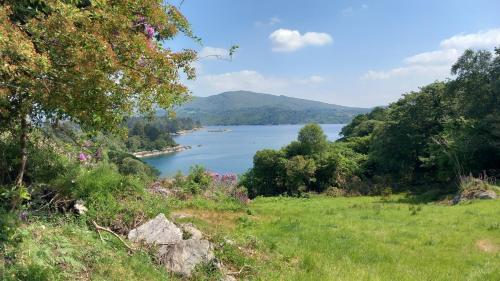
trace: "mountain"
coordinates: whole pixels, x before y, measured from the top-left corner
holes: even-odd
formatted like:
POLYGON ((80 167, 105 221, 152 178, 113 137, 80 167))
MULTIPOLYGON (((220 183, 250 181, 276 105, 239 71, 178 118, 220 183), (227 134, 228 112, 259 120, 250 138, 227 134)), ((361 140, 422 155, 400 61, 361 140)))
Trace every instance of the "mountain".
POLYGON ((258 93, 247 91, 231 91, 207 97, 196 97, 190 102, 181 106, 175 110, 178 117, 188 117, 194 120, 200 121, 203 125, 257 125, 280 124, 301 124, 313 122, 320 123, 348 123, 355 115, 368 112, 371 109, 349 107, 309 100, 268 94, 258 93))

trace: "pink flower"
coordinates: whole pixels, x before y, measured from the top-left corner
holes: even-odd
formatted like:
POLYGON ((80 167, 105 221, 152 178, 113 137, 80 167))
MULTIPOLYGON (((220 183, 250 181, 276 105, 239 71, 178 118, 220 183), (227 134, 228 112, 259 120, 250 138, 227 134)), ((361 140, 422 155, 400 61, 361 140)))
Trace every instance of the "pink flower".
POLYGON ((82 152, 81 151, 79 155, 79 159, 81 162, 85 162, 87 159, 86 155, 82 152))
POLYGON ((148 39, 152 39, 154 36, 155 32, 154 28, 150 25, 149 24, 145 24, 145 29, 146 37, 147 35, 148 39))

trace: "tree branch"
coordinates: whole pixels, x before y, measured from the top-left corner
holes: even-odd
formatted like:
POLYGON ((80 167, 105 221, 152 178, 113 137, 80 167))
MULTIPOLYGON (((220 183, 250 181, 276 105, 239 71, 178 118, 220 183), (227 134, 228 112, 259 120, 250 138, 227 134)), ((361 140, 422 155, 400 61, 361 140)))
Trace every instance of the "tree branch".
POLYGON ((135 251, 135 249, 134 249, 130 246, 117 234, 108 228, 103 227, 98 225, 95 221, 92 221, 92 222, 95 227, 97 232, 101 238, 101 240, 103 240, 100 234, 100 232, 101 230, 110 233, 116 237, 131 251, 135 251))

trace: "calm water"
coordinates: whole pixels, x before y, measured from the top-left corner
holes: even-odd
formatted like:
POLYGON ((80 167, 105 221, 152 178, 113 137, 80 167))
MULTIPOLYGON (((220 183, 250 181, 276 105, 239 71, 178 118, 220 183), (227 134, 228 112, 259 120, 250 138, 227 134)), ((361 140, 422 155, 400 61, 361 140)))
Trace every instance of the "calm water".
MULTIPOLYGON (((202 130, 182 136, 175 137, 175 141, 182 145, 191 145, 192 149, 177 153, 144 159, 145 161, 159 169, 163 176, 171 176, 180 170, 184 173, 188 172, 190 167, 196 164, 200 164, 211 171, 221 173, 235 173, 240 174, 252 167, 253 157, 256 151, 267 148, 278 149, 296 139, 298 132, 303 125, 268 125, 264 126, 212 126, 206 127, 202 130), (229 129, 232 131, 226 132, 208 132, 217 129, 229 129)), ((345 125, 339 124, 325 124, 321 126, 330 141, 338 138, 341 128, 345 125)))

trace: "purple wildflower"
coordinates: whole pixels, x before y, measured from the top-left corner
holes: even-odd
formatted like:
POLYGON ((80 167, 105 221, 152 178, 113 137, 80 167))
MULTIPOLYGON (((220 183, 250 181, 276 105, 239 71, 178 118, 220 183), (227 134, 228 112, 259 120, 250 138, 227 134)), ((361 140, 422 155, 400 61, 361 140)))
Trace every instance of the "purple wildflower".
POLYGON ((87 160, 87 156, 84 154, 86 153, 80 152, 80 155, 78 155, 78 159, 82 162, 88 161, 87 160))
POLYGON ((148 39, 152 39, 154 36, 155 32, 154 28, 150 25, 149 24, 145 24, 145 29, 146 37, 147 35, 148 39))

